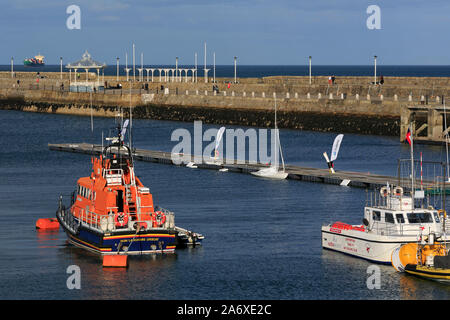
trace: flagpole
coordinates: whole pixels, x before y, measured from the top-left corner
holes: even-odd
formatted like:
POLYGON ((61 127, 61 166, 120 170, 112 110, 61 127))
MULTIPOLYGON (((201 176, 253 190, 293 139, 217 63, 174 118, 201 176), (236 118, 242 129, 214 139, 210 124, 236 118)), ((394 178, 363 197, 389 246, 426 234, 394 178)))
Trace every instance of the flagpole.
POLYGON ((411 190, 412 206, 413 211, 415 206, 414 201, 414 167, 413 144, 413 137, 412 124, 410 124, 410 138, 411 142, 410 146, 411 158, 411 190))

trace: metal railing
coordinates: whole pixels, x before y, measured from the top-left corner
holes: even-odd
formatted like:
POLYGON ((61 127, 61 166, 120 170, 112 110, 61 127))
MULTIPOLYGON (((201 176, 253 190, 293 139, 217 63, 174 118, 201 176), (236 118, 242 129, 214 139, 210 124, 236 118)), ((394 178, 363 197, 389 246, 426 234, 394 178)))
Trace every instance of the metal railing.
MULTIPOLYGON (((152 219, 148 220, 129 220, 126 226, 122 227, 118 227, 115 222, 115 217, 117 213, 117 207, 109 207, 109 214, 98 214, 92 211, 86 211, 85 209, 81 209, 81 215, 73 216, 78 220, 80 224, 91 229, 104 232, 108 231, 127 230, 136 230, 137 225, 140 224, 141 226, 146 225, 143 230, 162 229, 175 229, 174 217, 174 213, 168 210, 162 209, 165 211, 159 210, 163 212, 166 217, 166 219, 163 225, 159 227, 155 226, 152 219)), ((141 208, 145 208, 150 206, 139 207, 141 208)), ((139 213, 134 216, 138 217, 139 213)), ((151 214, 149 213, 142 213, 145 214, 151 214)), ((131 218, 130 214, 127 215, 131 218)))

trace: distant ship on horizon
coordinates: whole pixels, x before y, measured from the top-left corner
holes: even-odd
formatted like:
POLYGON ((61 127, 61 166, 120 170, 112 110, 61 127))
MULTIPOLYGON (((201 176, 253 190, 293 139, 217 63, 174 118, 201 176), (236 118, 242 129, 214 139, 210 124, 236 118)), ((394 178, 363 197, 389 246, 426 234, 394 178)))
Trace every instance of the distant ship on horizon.
POLYGON ((28 58, 24 59, 23 64, 24 62, 24 66, 43 66, 45 65, 44 60, 44 56, 43 56, 39 54, 33 58, 28 58))

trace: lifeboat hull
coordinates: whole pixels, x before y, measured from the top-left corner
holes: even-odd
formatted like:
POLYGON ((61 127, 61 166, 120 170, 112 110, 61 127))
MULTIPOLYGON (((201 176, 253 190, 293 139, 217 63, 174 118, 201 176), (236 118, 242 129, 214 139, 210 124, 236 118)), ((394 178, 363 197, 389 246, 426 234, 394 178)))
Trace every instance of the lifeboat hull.
POLYGON ((138 233, 134 232, 118 232, 101 234, 80 226, 77 234, 72 234, 69 230, 65 230, 67 234, 69 242, 76 246, 90 251, 95 253, 104 255, 111 254, 124 253, 134 255, 157 253, 174 253, 176 246, 176 234, 165 230, 146 230, 138 233))
POLYGON ((69 243, 92 252, 103 255, 108 254, 117 254, 118 252, 133 255, 157 253, 174 253, 178 240, 177 234, 176 230, 160 229, 142 230, 138 232, 135 230, 120 230, 108 232, 100 232, 97 230, 89 228, 82 224, 75 218, 68 215, 62 215, 63 210, 58 210, 56 216, 61 226, 67 235, 69 243))

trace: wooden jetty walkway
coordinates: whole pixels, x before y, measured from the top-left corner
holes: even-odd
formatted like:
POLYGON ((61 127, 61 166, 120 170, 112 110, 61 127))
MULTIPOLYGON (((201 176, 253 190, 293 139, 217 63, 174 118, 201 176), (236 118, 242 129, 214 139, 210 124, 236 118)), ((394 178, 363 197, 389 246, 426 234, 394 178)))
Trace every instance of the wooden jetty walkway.
MULTIPOLYGON (((363 173, 359 172, 337 171, 333 174, 327 169, 322 169, 302 167, 293 165, 286 165, 285 169, 288 174, 288 179, 347 186, 365 188, 379 188, 386 185, 387 181, 391 186, 402 186, 405 190, 409 187, 404 180, 397 177, 363 173)), ((235 159, 232 164, 222 163, 223 160, 215 162, 212 158, 211 161, 195 163, 196 168, 217 170, 226 168, 229 172, 248 173, 256 171, 268 166, 260 163, 250 163, 247 161, 244 163, 238 163, 235 159)), ((142 161, 185 166, 188 163, 175 164, 172 159, 172 154, 168 152, 141 149, 135 148, 133 152, 134 159, 142 161)), ((96 155, 100 155, 102 151, 102 146, 84 143, 66 143, 62 144, 47 144, 50 150, 96 155)), ((436 183, 424 180, 423 185, 427 188, 436 187, 436 183)), ((192 161, 200 159, 200 155, 196 159, 191 155, 190 157, 192 161)))

